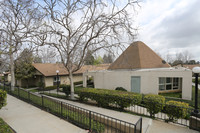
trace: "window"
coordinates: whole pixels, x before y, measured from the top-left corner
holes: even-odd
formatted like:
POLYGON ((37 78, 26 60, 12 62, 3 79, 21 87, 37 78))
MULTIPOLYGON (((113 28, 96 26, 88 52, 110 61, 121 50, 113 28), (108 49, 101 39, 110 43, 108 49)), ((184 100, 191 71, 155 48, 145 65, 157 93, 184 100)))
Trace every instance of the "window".
POLYGON ((178 89, 179 85, 179 78, 173 78, 173 89, 178 89))
POLYGON ((169 90, 173 90, 182 89, 182 78, 176 77, 173 78, 169 77, 160 77, 159 80, 159 90, 162 91, 169 90))
POLYGON ((159 90, 165 90, 165 78, 159 78, 159 90))
POLYGON ((54 76, 54 82, 60 81, 60 77, 58 75, 58 79, 57 81, 57 76, 54 76))

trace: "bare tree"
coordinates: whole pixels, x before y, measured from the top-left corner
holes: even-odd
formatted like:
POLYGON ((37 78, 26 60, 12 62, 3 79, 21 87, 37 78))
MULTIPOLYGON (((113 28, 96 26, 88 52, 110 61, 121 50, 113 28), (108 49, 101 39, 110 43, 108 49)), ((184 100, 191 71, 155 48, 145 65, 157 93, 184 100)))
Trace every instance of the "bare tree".
POLYGON ((179 60, 183 62, 183 63, 187 63, 191 60, 192 56, 191 52, 190 54, 187 50, 182 52, 176 53, 176 56, 174 60, 179 60))
POLYGON ((190 61, 192 57, 192 54, 188 51, 187 50, 182 52, 183 58, 183 62, 186 63, 190 61))
POLYGON ((133 27, 131 18, 129 13, 133 14, 135 10, 134 6, 138 4, 136 0, 129 0, 121 2, 121 0, 64 0, 44 0, 45 4, 44 8, 46 11, 48 19, 46 23, 46 28, 44 28, 43 36, 39 37, 44 44, 50 45, 56 48, 60 54, 61 60, 64 65, 69 72, 69 76, 71 87, 71 98, 74 99, 74 94, 73 73, 81 68, 84 62, 86 56, 89 51, 93 53, 101 49, 111 49, 114 47, 119 47, 128 42, 121 42, 124 40, 134 39, 135 35, 135 30, 133 27), (48 34, 45 37, 45 30, 48 34))
MULTIPOLYGON (((1 41, 4 43, 0 45, 1 53, 9 55, 10 64, 11 80, 11 85, 13 86, 15 85, 14 64, 14 54, 20 49, 24 47, 29 47, 27 42, 31 42, 30 38, 34 36, 32 33, 38 29, 38 25, 40 25, 39 21, 42 17, 40 12, 36 6, 34 0, 3 0, 1 1, 0 2, 0 8, 1 12, 0 17, 0 23, 1 41)), ((30 45, 29 45, 30 48, 32 46, 30 45)))
POLYGON ((38 53, 40 58, 42 59, 42 63, 56 63, 57 61, 56 56, 57 58, 57 51, 55 51, 55 49, 45 47, 39 50, 41 51, 38 53))

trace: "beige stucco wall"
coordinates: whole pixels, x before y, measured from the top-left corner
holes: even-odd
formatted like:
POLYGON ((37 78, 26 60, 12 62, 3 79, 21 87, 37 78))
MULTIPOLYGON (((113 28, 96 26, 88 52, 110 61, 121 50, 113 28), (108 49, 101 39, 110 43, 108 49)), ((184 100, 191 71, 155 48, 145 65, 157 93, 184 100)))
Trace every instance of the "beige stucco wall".
MULTIPOLYGON (((129 91, 131 91, 131 76, 140 76, 141 79, 140 92, 144 94, 150 94, 148 93, 154 94, 158 94, 159 90, 159 77, 181 77, 183 78, 182 85, 182 98, 190 100, 192 95, 192 71, 183 69, 179 70, 173 69, 145 69, 141 70, 126 70, 108 71, 104 71, 92 72, 84 73, 83 80, 86 81, 87 74, 94 77, 94 82, 95 88, 114 89, 117 87, 123 87, 129 91)), ((83 86, 86 86, 86 83, 84 82, 83 86)))
POLYGON ((8 74, 7 80, 9 81, 7 82, 11 82, 11 74, 8 74))
POLYGON ((47 87, 48 86, 53 86, 53 77, 44 77, 45 86, 47 87))
MULTIPOLYGON (((44 82, 45 80, 45 84, 46 88, 48 86, 53 86, 54 76, 49 76, 51 77, 45 77, 44 82)), ((59 84, 68 84, 69 85, 70 84, 69 77, 67 76, 60 76, 60 81, 61 83, 59 84)), ((75 82, 82 81, 83 79, 82 75, 74 75, 73 78, 74 83, 75 82)))

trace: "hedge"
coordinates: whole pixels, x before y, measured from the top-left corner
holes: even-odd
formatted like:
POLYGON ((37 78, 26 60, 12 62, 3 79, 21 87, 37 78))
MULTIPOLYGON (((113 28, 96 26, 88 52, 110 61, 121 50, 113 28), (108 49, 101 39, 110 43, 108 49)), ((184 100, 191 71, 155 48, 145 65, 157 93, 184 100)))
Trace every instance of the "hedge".
POLYGON ((71 86, 69 85, 65 85, 61 88, 63 88, 63 92, 64 92, 66 96, 70 96, 69 95, 71 92, 71 86))
POLYGON ((176 120, 180 118, 184 118, 186 117, 188 112, 189 104, 187 103, 175 101, 170 100, 172 101, 170 101, 166 102, 166 106, 165 109, 170 121, 172 121, 176 120))
POLYGON ((146 107, 148 112, 150 113, 150 117, 155 117, 155 113, 156 114, 161 111, 162 111, 163 108, 165 103, 165 97, 158 95, 152 94, 148 94, 144 96, 144 101, 145 107, 146 107))
POLYGON ((83 88, 85 89, 81 89, 78 94, 81 101, 89 99, 93 100, 97 102, 98 106, 105 107, 106 107, 112 104, 116 104, 122 109, 123 109, 132 105, 139 105, 141 103, 142 99, 142 96, 143 95, 130 92, 119 91, 113 90, 101 89, 87 88, 83 88))
POLYGON ((6 105, 6 101, 7 95, 6 91, 0 90, 0 109, 4 106, 6 105))

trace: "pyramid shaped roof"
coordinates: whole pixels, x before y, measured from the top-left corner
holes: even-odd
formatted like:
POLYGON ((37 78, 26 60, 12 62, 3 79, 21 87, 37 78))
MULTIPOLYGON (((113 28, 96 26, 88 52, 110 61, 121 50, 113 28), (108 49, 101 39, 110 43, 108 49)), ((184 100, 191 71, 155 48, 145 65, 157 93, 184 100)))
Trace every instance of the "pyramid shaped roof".
POLYGON ((112 63, 108 69, 110 70, 121 69, 137 69, 154 68, 166 68, 171 66, 167 63, 159 56, 150 48, 147 45, 140 41, 139 41, 132 43, 116 60, 116 61, 112 63))

